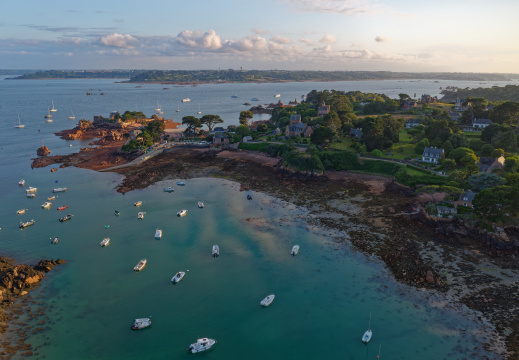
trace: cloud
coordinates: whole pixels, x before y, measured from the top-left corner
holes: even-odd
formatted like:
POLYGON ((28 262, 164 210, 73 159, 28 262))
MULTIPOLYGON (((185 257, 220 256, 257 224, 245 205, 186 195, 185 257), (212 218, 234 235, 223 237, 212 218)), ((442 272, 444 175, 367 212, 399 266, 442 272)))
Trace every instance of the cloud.
POLYGON ((251 35, 237 40, 226 40, 224 44, 224 50, 227 52, 257 53, 264 51, 268 49, 268 43, 266 39, 255 35, 251 35))
POLYGON ((105 46, 110 47, 130 49, 135 47, 137 44, 137 39, 128 34, 113 33, 105 36, 103 36, 99 39, 99 43, 105 46))
POLYGON ((292 40, 290 38, 284 37, 278 35, 270 39, 270 41, 275 43, 282 44, 291 44, 292 42, 292 40))
POLYGON ((373 14, 390 11, 390 8, 373 0, 279 0, 280 2, 289 4, 294 11, 307 12, 325 13, 349 15, 373 14))
POLYGON ((334 35, 330 34, 326 34, 318 41, 321 43, 336 43, 337 41, 336 37, 334 35))
POLYGON ((220 36, 216 34, 215 30, 210 30, 203 34, 198 30, 194 31, 186 30, 177 35, 175 39, 177 43, 181 45, 186 47, 203 49, 212 50, 216 50, 222 48, 222 42, 220 36))
POLYGON ((252 32, 258 35, 269 35, 271 34, 270 31, 265 30, 260 28, 254 28, 253 27, 252 32))
POLYGON ((302 38, 298 41, 301 42, 309 46, 312 46, 313 45, 313 41, 309 39, 305 38, 302 38))
POLYGON ((25 26, 34 29, 44 31, 62 33, 77 32, 81 29, 77 27, 52 27, 40 25, 23 25, 25 26))
POLYGON ((353 42, 351 45, 352 48, 355 48, 362 47, 362 44, 357 42, 353 42))
POLYGON ((380 43, 385 42, 389 42, 392 40, 388 38, 383 36, 376 36, 375 39, 375 41, 380 43))

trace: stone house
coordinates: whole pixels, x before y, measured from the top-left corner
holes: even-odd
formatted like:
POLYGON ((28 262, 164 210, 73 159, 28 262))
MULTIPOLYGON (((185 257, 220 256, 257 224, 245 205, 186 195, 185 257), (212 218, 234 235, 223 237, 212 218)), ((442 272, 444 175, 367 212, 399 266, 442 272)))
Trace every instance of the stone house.
POLYGON ((455 207, 462 206, 467 207, 471 209, 473 209, 473 204, 472 204, 477 193, 473 192, 469 190, 461 195, 459 199, 460 200, 455 201, 454 204, 455 207))
POLYGON ((227 131, 222 127, 215 127, 212 132, 212 133, 216 134, 217 133, 223 133, 227 131))
POLYGON ((417 106, 417 102, 415 101, 405 101, 403 105, 403 110, 409 110, 413 109, 417 106))
POLYGON ((422 161, 437 164, 444 156, 444 149, 437 148, 433 147, 425 147, 422 157, 422 161))
POLYGON ((471 105, 472 104, 465 99, 463 99, 457 98, 455 102, 455 108, 454 106, 455 111, 464 111, 468 109, 471 105))
POLYGON ((310 137, 313 132, 313 128, 301 122, 301 115, 297 114, 292 114, 290 117, 290 125, 286 126, 285 136, 306 137, 310 137))
POLYGON ((323 101, 321 105, 321 106, 318 107, 317 113, 317 117, 321 117, 324 116, 330 112, 330 105, 326 105, 324 101, 323 101))
POLYGON ((438 101, 437 97, 432 97, 431 95, 427 94, 423 94, 420 99, 419 102, 424 103, 434 103, 438 101))
POLYGON ((216 133, 213 138, 213 145, 217 146, 220 145, 229 145, 229 139, 226 134, 220 133, 216 133))

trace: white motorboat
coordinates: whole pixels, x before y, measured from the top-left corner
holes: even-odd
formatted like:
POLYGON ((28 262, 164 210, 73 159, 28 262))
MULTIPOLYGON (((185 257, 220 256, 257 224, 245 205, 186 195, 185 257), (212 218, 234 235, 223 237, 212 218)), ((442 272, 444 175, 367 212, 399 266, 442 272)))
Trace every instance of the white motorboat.
POLYGON ((171 280, 173 283, 177 283, 181 281, 185 275, 185 272, 177 272, 174 277, 173 276, 171 280))
POLYGON ((56 196, 50 196, 52 197, 47 197, 47 201, 51 201, 56 199, 56 196))
POLYGON ((215 244, 214 246, 213 244, 212 251, 212 256, 214 257, 218 257, 219 255, 219 246, 215 244))
POLYGON ((177 216, 181 217, 186 215, 188 211, 189 210, 184 209, 180 210, 178 213, 177 211, 177 216))
POLYGON ((294 245, 291 251, 291 255, 293 255, 294 256, 298 254, 299 250, 299 245, 294 245))
POLYGON ((26 194, 27 198, 35 198, 36 195, 33 193, 30 193, 26 194))
POLYGON ((251 101, 260 101, 260 99, 256 97, 252 98, 251 97, 251 101))
POLYGON ((198 207, 200 208, 204 208, 204 206, 205 206, 203 202, 198 202, 198 207))
POLYGON ((182 102, 189 102, 192 101, 188 98, 184 98, 183 97, 182 102))
POLYGON ((54 193, 61 192, 65 192, 69 190, 69 188, 56 188, 51 191, 54 193))
POLYGON ((100 244, 102 248, 103 247, 108 246, 110 242, 110 238, 104 238, 101 242, 100 244))
POLYGON ((371 340, 372 334, 372 330, 370 328, 371 314, 370 312, 370 317, 369 322, 368 329, 364 334, 362 337, 362 342, 366 343, 366 344, 371 340))
POLYGON ((55 237, 51 242, 53 244, 57 244, 59 241, 59 237, 55 237))
POLYGON ((143 329, 148 327, 151 326, 151 319, 149 318, 138 318, 140 319, 135 319, 131 327, 134 330, 143 329))
POLYGON ((145 213, 146 212, 139 212, 138 214, 138 218, 139 220, 143 220, 145 213))
POLYGON ((20 222, 19 228, 22 229, 23 229, 34 224, 35 222, 35 221, 33 218, 32 220, 25 222, 20 222))
POLYGON ((139 207, 137 206, 141 206, 143 202, 142 201, 138 201, 134 203, 134 206, 139 207))
POLYGON ((274 300, 275 296, 276 295, 273 294, 266 296, 260 303, 261 306, 265 306, 266 307, 270 305, 274 300))
POLYGON ((50 202, 44 202, 46 203, 42 204, 42 208, 46 209, 51 207, 49 206, 52 206, 52 203, 50 202))
POLYGON ((51 101, 52 103, 52 108, 48 111, 53 112, 57 112, 57 110, 54 105, 53 100, 51 101))
POLYGON ((216 342, 216 340, 212 339, 204 338, 200 338, 202 339, 197 339, 197 342, 190 345, 189 349, 188 347, 188 352, 195 353, 196 353, 210 349, 216 342))
POLYGON ((140 271, 145 267, 147 263, 147 259, 143 258, 145 259, 141 259, 139 263, 134 267, 134 271, 140 271))
POLYGON ((21 210, 17 210, 16 214, 19 215, 25 214, 25 212, 29 209, 19 209, 21 210))
POLYGON ((164 189, 164 192, 170 192, 168 193, 174 192, 174 189, 172 187, 168 187, 164 189))
POLYGON ((18 113, 18 117, 19 123, 13 127, 18 128, 23 128, 26 126, 23 124, 21 124, 21 120, 19 115, 18 113))
POLYGON ((69 120, 74 120, 75 118, 75 116, 73 112, 72 113, 72 108, 71 110, 71 116, 68 117, 69 120))
POLYGON ((281 95, 278 93, 274 95, 275 98, 279 98, 281 95))
POLYGON ((181 181, 180 181, 176 183, 178 186, 185 186, 185 183, 181 181))
POLYGON ((26 193, 35 193, 37 192, 37 188, 35 187, 30 187, 26 189, 26 193))
POLYGON ((21 186, 24 186, 25 185, 25 181, 26 180, 22 179, 17 183, 21 186))
POLYGON ((154 235, 155 239, 161 239, 162 235, 162 230, 160 229, 156 229, 155 236, 154 235))

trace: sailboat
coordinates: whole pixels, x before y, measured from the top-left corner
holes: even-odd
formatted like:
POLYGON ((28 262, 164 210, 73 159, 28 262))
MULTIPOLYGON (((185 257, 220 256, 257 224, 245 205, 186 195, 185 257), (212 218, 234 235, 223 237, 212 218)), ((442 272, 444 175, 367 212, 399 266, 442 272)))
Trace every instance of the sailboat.
POLYGON ((52 108, 48 111, 52 112, 56 112, 57 110, 54 105, 53 100, 52 101, 52 108))
POLYGON ((197 114, 201 114, 202 113, 200 109, 200 105, 199 107, 199 109, 197 113, 197 114))
POLYGON ((176 112, 180 112, 180 110, 179 105, 176 111, 175 109, 176 112))
POLYGON ((157 108, 155 108, 156 113, 159 114, 163 114, 163 112, 160 105, 158 101, 157 102, 157 108))
POLYGON ((21 124, 21 120, 19 114, 18 115, 19 124, 14 126, 16 128, 23 128, 26 126, 23 124, 21 124))
POLYGON ((370 318, 369 322, 368 329, 364 334, 362 338, 362 342, 366 343, 366 344, 370 341, 372 336, 372 332, 370 328, 371 314, 370 312, 370 318))
POLYGON ((48 119, 44 121, 48 122, 52 122, 52 120, 53 116, 50 113, 50 111, 52 110, 48 109, 48 114, 43 116, 45 117, 44 118, 48 119))
POLYGON ((75 116, 73 112, 72 113, 72 108, 71 110, 71 116, 68 117, 68 119, 73 120, 75 119, 75 116))

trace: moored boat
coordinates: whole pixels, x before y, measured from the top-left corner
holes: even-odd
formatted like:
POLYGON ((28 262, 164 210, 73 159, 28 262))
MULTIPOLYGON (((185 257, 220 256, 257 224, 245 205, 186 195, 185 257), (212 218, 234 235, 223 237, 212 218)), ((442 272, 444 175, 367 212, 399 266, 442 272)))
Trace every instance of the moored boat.
POLYGON ((271 295, 266 296, 260 303, 261 306, 265 306, 266 307, 270 305, 274 300, 275 296, 274 294, 269 294, 271 295))
POLYGON ((59 237, 56 237, 52 239, 51 244, 57 244, 59 241, 59 237))
POLYGON ((362 342, 366 343, 366 344, 371 340, 372 334, 372 330, 370 328, 371 317, 371 313, 370 312, 370 317, 368 326, 368 330, 366 331, 362 337, 362 342))
POLYGON ((260 101, 260 99, 256 97, 252 98, 251 97, 251 101, 260 101))
POLYGON ((103 247, 108 246, 110 242, 110 238, 104 238, 101 242, 100 244, 102 248, 103 247))
POLYGON ((30 198, 35 198, 36 195, 33 193, 29 193, 25 195, 27 196, 25 197, 30 198))
POLYGON ((149 318, 143 318, 135 319, 131 327, 134 330, 143 329, 148 327, 151 326, 151 317, 149 318))
POLYGON ((64 205, 59 207, 58 206, 57 210, 60 211, 64 210, 68 208, 69 207, 64 205))
POLYGON ((181 281, 185 275, 185 272, 177 272, 174 277, 173 276, 171 280, 173 283, 177 283, 181 281))
POLYGON ((188 210, 184 209, 180 210, 178 213, 177 211, 177 216, 180 217, 184 216, 186 215, 188 210))
POLYGON ((214 257, 218 257, 219 255, 219 246, 215 244, 214 246, 213 244, 212 251, 212 256, 214 257))
POLYGON ((210 349, 216 342, 214 339, 202 338, 201 339, 197 339, 196 343, 191 344, 187 351, 192 353, 196 353, 210 349))
POLYGON ((161 239, 162 235, 162 230, 160 229, 156 229, 155 236, 154 235, 155 239, 161 239))
POLYGON ((192 101, 188 98, 184 98, 180 101, 185 102, 189 102, 192 101))
POLYGON ((47 201, 51 201, 56 199, 56 196, 50 196, 52 197, 47 197, 47 201))
POLYGON ((174 189, 172 187, 168 187, 164 189, 164 192, 170 192, 168 193, 174 192, 174 189))
POLYGON ((275 98, 279 98, 281 95, 278 93, 274 95, 275 98))
POLYGON ((47 209, 48 207, 49 209, 52 204, 51 202, 44 202, 46 203, 42 204, 42 208, 47 209))
POLYGON ((66 188, 56 188, 51 192, 55 193, 60 192, 65 192, 70 189, 66 188))
POLYGON ((57 112, 57 110, 54 105, 53 100, 51 101, 52 103, 52 108, 48 110, 51 112, 57 112))
POLYGON ((142 201, 138 201, 134 203, 134 206, 139 207, 137 206, 141 206, 143 202, 142 201))
POLYGON ((24 186, 25 185, 25 181, 26 180, 22 179, 17 183, 21 186, 24 186))
POLYGON ((249 193, 247 196, 247 200, 252 200, 252 197, 249 193))
POLYGON ((185 186, 185 183, 181 181, 180 181, 176 183, 178 186, 185 186))
POLYGON ((22 229, 23 229, 34 224, 35 222, 35 221, 33 218, 32 220, 25 222, 20 222, 19 228, 22 229))
POLYGON ((299 250, 299 245, 294 245, 291 251, 291 255, 293 255, 294 256, 298 254, 299 250))
POLYGON ((21 210, 17 210, 16 214, 19 215, 25 214, 26 211, 28 211, 28 209, 19 209, 21 210))
POLYGON ((70 214, 67 215, 59 219, 59 222, 64 222, 70 220, 72 218, 73 218, 74 215, 70 214))
POLYGON ((30 187, 26 189, 26 193, 35 193, 37 192, 37 188, 35 187, 30 187))
POLYGON ((114 210, 114 214, 115 216, 119 216, 120 214, 121 213, 117 210, 114 210))
POLYGON ((138 218, 139 220, 143 220, 145 212, 139 212, 138 214, 138 218))
POLYGON ((138 264, 134 267, 134 271, 140 271, 145 267, 147 263, 147 259, 145 258, 143 259, 141 259, 138 264))
POLYGON ((200 208, 204 208, 204 206, 205 206, 203 202, 198 202, 198 207, 200 208))

